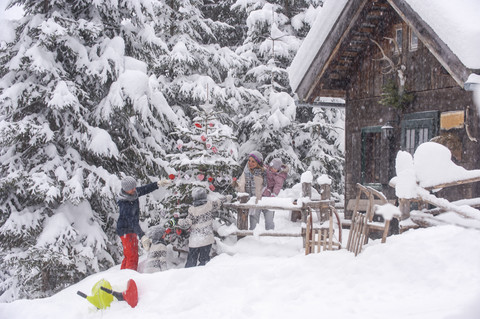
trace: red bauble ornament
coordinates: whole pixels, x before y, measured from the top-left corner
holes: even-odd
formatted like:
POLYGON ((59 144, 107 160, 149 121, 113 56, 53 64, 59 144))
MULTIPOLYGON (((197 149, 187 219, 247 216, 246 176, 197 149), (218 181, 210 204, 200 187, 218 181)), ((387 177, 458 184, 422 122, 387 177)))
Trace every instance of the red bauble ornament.
POLYGON ((214 153, 218 153, 216 152, 218 151, 216 147, 213 147, 211 148, 214 153))
POLYGON ((210 190, 213 191, 215 190, 215 188, 213 184, 210 184, 209 187, 210 190))
POLYGON ((201 140, 205 142, 207 138, 203 135, 201 136, 201 140))
POLYGON ((171 174, 167 177, 170 177, 168 178, 172 180, 175 179, 175 175, 173 174, 171 174))
POLYGON ((199 123, 195 123, 194 125, 198 128, 202 128, 202 125, 199 123))
POLYGON ((212 127, 215 125, 213 123, 209 123, 209 126, 212 127))
POLYGON ((212 177, 208 177, 208 181, 211 182, 215 179, 212 177))

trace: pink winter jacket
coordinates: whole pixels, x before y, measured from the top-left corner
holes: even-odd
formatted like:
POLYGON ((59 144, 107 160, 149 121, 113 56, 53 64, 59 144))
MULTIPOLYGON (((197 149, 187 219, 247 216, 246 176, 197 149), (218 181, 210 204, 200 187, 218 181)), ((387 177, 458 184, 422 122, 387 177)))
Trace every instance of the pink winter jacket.
POLYGON ((270 168, 266 168, 266 177, 267 183, 266 187, 263 192, 263 196, 268 197, 273 197, 277 196, 280 191, 283 187, 284 182, 287 176, 288 170, 289 170, 287 166, 286 165, 282 165, 281 169, 277 172, 276 173, 271 171, 270 168))

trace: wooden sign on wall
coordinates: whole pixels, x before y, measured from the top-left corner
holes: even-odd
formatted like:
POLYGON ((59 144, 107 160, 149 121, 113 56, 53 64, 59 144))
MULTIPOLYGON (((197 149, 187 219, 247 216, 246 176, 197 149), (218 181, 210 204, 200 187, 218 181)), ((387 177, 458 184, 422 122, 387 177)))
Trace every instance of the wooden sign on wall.
POLYGON ((440 118, 440 128, 443 130, 447 130, 457 128, 462 128, 464 124, 464 111, 452 111, 450 112, 445 112, 441 113, 440 118))

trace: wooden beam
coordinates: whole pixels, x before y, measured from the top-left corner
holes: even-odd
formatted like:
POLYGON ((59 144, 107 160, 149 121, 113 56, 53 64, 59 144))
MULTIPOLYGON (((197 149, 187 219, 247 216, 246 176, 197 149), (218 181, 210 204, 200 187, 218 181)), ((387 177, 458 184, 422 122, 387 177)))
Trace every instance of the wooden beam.
POLYGON ((355 58, 356 57, 358 56, 359 52, 357 51, 351 51, 347 50, 342 52, 342 56, 346 56, 355 58))
POLYGON ((344 90, 339 90, 325 89, 322 89, 318 90, 319 95, 322 96, 334 97, 346 99, 346 91, 344 90))
POLYGON ((328 77, 330 79, 335 80, 339 80, 343 78, 344 77, 339 74, 340 73, 335 72, 333 72, 329 74, 328 77))
POLYGON ((352 39, 355 40, 367 40, 372 37, 372 32, 366 31, 354 31, 352 32, 353 36, 352 39))
POLYGON ((291 233, 271 232, 273 231, 263 232, 258 232, 243 230, 239 230, 235 232, 234 232, 228 235, 245 236, 262 236, 283 237, 303 237, 302 233, 301 232, 291 233))
POLYGON ((298 210, 305 209, 309 207, 316 209, 334 204, 331 200, 321 200, 317 201, 308 201, 302 202, 302 205, 292 204, 287 205, 283 204, 264 204, 260 202, 258 204, 250 203, 241 203, 237 202, 231 203, 224 203, 223 206, 228 208, 243 209, 258 209, 281 210, 298 210))
POLYGON ((349 44, 349 47, 354 49, 355 50, 361 51, 365 49, 364 48, 367 42, 365 37, 365 40, 358 40, 352 39, 349 44))
POLYGON ((353 61, 351 59, 339 58, 337 61, 338 65, 345 66, 349 66, 353 64, 353 61))
POLYGON ((344 71, 348 70, 350 67, 348 66, 342 65, 338 65, 334 67, 335 70, 339 70, 344 71))
POLYGON ((370 20, 371 19, 378 19, 383 18, 383 16, 385 12, 384 10, 372 10, 368 12, 366 18, 370 20))
POLYGON ((441 184, 429 187, 425 187, 425 189, 429 190, 445 188, 446 187, 456 186, 466 184, 477 182, 480 182, 480 177, 474 177, 476 178, 471 178, 457 181, 441 184))
POLYGON ((374 2, 373 4, 372 2, 372 7, 375 8, 382 10, 388 10, 389 5, 386 3, 374 2))
MULTIPOLYGON (((424 189, 422 192, 416 192, 419 194, 419 198, 423 201, 429 204, 436 206, 445 210, 454 212, 464 217, 471 218, 476 220, 480 220, 480 211, 472 207, 468 206, 467 205, 467 209, 463 209, 457 205, 453 204, 446 200, 441 198, 438 198, 424 189)), ((419 186, 418 189, 422 189, 419 186)))
POLYGON ((362 26, 363 27, 359 28, 359 32, 365 34, 372 34, 374 31, 374 27, 370 27, 362 26))
POLYGON ((260 209, 281 210, 301 210, 302 207, 297 205, 288 205, 283 206, 277 205, 270 205, 254 204, 244 203, 246 204, 236 203, 224 203, 223 206, 228 208, 243 209, 260 209))
POLYGON ((339 57, 338 61, 344 63, 353 63, 354 61, 354 57, 350 56, 345 56, 341 55, 343 56, 339 57))

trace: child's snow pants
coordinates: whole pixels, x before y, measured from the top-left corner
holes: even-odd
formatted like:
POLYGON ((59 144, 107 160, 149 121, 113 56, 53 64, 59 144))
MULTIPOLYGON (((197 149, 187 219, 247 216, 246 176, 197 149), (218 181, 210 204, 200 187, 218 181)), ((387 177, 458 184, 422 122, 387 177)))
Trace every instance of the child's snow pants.
POLYGON ((190 248, 189 247, 189 252, 188 254, 186 263, 185 268, 193 267, 197 266, 197 259, 199 262, 198 266, 202 266, 206 264, 210 259, 210 252, 212 245, 212 244, 209 245, 200 247, 190 248))
POLYGON ((137 270, 138 264, 138 239, 136 233, 130 233, 120 237, 122 242, 123 248, 124 258, 121 265, 121 269, 128 269, 137 270))

